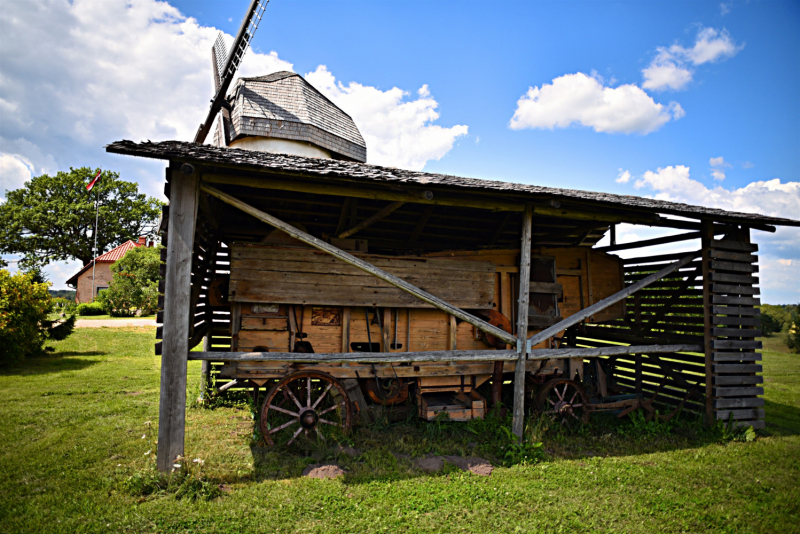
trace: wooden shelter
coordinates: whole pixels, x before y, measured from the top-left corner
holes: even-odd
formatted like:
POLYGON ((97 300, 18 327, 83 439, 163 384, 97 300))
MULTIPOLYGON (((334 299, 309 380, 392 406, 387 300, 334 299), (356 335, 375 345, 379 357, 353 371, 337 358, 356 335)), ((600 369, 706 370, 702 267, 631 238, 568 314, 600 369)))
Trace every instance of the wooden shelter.
POLYGON ((107 146, 109 152, 169 161, 165 192, 170 201, 162 222, 165 261, 157 351, 163 356, 157 463, 164 470, 183 452, 187 360, 202 359, 204 374, 216 387, 269 388, 260 423, 268 443, 286 427, 294 437, 330 425, 346 427, 372 405, 415 400, 421 417, 429 418, 444 410, 456 421, 482 416, 488 404, 502 400, 504 379, 513 382, 514 431, 520 436, 527 395, 551 384, 582 384, 569 401, 549 402, 564 414, 591 410, 588 397, 611 398, 612 393, 637 395, 639 405, 680 406, 686 411, 764 428, 759 332, 757 245, 751 241, 751 229, 773 232, 776 225, 800 225, 797 221, 633 197, 473 179, 375 166, 353 161, 284 155, 178 142, 140 143, 121 141, 107 146), (618 245, 613 235, 619 222, 683 230, 679 235, 618 245), (651 255, 646 247, 682 241, 697 245, 679 254, 651 255), (613 252, 642 248, 637 258, 620 259, 613 252), (612 245, 600 248, 594 245, 610 230, 612 245), (283 415, 284 424, 264 422, 283 415), (491 384, 489 399, 479 392, 491 384), (189 352, 203 342, 203 351, 189 352))

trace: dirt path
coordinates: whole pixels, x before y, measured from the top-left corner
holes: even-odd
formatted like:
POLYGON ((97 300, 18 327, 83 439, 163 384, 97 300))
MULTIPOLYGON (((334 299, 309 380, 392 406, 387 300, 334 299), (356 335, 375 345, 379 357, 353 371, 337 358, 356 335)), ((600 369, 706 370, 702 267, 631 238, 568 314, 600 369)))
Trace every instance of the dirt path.
POLYGON ((153 319, 119 319, 101 320, 76 320, 76 328, 88 328, 111 327, 129 327, 156 326, 157 322, 153 319))

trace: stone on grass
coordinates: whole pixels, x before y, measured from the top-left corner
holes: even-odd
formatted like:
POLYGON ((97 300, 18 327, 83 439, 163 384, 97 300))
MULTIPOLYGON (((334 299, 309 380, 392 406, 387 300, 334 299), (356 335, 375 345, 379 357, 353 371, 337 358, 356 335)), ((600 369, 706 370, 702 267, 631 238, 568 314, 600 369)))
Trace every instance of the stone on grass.
POLYGON ((337 449, 337 453, 344 454, 352 458, 356 457, 361 455, 361 451, 359 449, 349 446, 344 447, 340 446, 337 449))
POLYGON ((463 471, 468 471, 474 474, 482 476, 490 476, 493 470, 493 467, 487 460, 476 457, 464 458, 460 456, 445 456, 445 459, 463 471))
POLYGON ((426 456, 426 457, 418 459, 414 461, 414 468, 431 473, 438 471, 444 466, 444 461, 442 457, 436 456, 426 456))
POLYGON ((313 464, 306 467, 303 472, 302 475, 307 477, 320 479, 335 478, 339 476, 343 476, 345 472, 342 468, 334 464, 313 464))

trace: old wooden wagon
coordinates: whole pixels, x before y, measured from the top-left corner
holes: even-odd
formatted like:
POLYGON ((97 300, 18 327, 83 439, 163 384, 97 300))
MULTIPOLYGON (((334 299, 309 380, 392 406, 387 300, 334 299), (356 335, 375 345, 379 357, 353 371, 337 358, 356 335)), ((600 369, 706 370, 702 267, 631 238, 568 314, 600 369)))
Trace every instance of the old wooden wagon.
POLYGON ((168 160, 166 193, 171 202, 164 216, 165 278, 158 333, 162 365, 158 462, 165 467, 183 451, 187 359, 203 359, 204 374, 217 386, 263 388, 262 430, 269 443, 348 426, 372 404, 413 403, 425 419, 445 410, 455 421, 478 417, 503 398, 503 381, 513 397, 514 429, 520 433, 528 389, 548 411, 582 417, 591 399, 626 393, 707 416, 707 420, 729 419, 761 429, 764 424, 760 361, 757 245, 751 241, 751 230, 774 231, 774 225, 800 225, 795 221, 638 198, 463 178, 373 166, 358 162, 257 152, 180 142, 140 143, 121 141, 107 146, 109 152, 168 160), (614 228, 619 222, 683 230, 675 236, 615 245, 614 228), (651 256, 646 247, 685 241, 687 252, 651 256), (637 257, 618 258, 612 252, 642 248, 637 257), (612 245, 599 248, 593 245, 610 230, 612 245), (189 351, 202 342, 202 352, 189 351))

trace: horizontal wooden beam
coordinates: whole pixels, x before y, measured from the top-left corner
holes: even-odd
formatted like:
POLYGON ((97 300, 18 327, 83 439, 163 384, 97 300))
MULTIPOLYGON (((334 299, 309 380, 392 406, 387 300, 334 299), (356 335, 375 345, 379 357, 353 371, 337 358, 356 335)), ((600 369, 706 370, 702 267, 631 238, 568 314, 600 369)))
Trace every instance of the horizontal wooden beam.
POLYGON ((357 224, 351 228, 340 233, 337 237, 341 239, 346 238, 368 227, 386 217, 406 203, 403 201, 396 201, 388 205, 362 222, 357 224))
POLYGON ((202 183, 201 190, 245 212, 262 221, 283 231, 292 237, 325 252, 378 278, 404 291, 433 306, 446 312, 507 343, 516 344, 516 337, 495 326, 472 315, 419 288, 340 249, 290 225, 264 212, 259 210, 232 196, 202 183))
POLYGON ((385 189, 375 189, 360 187, 346 183, 323 183, 303 182, 295 180, 286 180, 264 177, 255 177, 235 175, 209 174, 203 174, 203 182, 229 185, 317 194, 403 202, 413 202, 426 204, 456 206, 484 209, 495 211, 524 211, 524 203, 493 199, 481 198, 474 198, 448 195, 440 197, 429 190, 417 190, 413 188, 402 188, 405 190, 385 189))
POLYGON ((681 352, 703 352, 703 346, 694 344, 676 344, 672 345, 645 345, 615 346, 592 348, 541 349, 531 350, 528 360, 562 359, 567 358, 583 358, 603 356, 610 356, 636 354, 672 353, 681 352))
POLYGON ((320 353, 256 352, 189 352, 189 360, 245 362, 255 361, 262 362, 321 363, 343 363, 347 362, 366 363, 461 362, 516 361, 519 356, 516 350, 457 350, 449 351, 395 352, 320 353))
POLYGON ((591 316, 624 299, 643 288, 690 263, 700 255, 700 251, 696 251, 652 274, 647 277, 604 299, 591 306, 586 308, 564 320, 532 336, 529 340, 530 345, 534 346, 543 341, 555 335, 559 332, 568 328, 585 320, 591 316))
POLYGON ((608 246, 595 248, 594 250, 601 252, 608 252, 646 247, 677 242, 695 239, 700 239, 702 233, 698 232, 692 232, 676 235, 657 238, 622 244, 616 244, 608 246))

